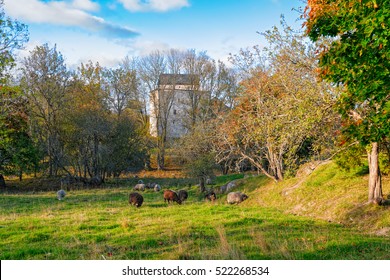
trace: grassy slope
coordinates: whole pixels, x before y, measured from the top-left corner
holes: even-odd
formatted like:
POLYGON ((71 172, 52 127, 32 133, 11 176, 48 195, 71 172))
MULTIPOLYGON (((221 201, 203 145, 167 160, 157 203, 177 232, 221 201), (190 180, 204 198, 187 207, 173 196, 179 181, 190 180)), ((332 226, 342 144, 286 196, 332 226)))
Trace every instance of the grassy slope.
MULTIPOLYGON (((389 208, 379 208, 372 206, 360 206, 360 202, 365 201, 366 189, 364 179, 340 174, 334 165, 321 166, 305 183, 286 196, 281 194, 283 190, 295 184, 297 179, 275 184, 262 177, 247 178, 238 188, 251 195, 249 199, 240 205, 227 205, 223 195, 217 203, 205 203, 195 187, 189 188, 190 198, 184 205, 165 205, 161 193, 144 192, 145 204, 139 209, 128 206, 127 201, 129 186, 116 186, 106 189, 70 191, 64 202, 56 200, 54 192, 0 195, 0 259, 223 259, 390 259, 390 241, 388 237, 366 233, 389 227, 389 208), (359 219, 365 221, 360 223, 354 222, 359 219)), ((216 181, 219 186, 233 177, 221 177, 216 181)), ((389 193, 389 184, 386 180, 385 193, 389 193)))
MULTIPOLYGON (((368 192, 368 176, 358 176, 352 173, 346 173, 340 170, 333 162, 320 166, 311 174, 304 178, 294 178, 278 183, 270 182, 255 191, 256 204, 265 207, 274 207, 287 213, 317 218, 342 224, 371 233, 390 233, 390 208, 366 204, 368 192)), ((385 198, 390 194, 390 177, 383 177, 383 191, 385 198)), ((247 182, 248 185, 255 184, 257 179, 253 178, 247 182)))

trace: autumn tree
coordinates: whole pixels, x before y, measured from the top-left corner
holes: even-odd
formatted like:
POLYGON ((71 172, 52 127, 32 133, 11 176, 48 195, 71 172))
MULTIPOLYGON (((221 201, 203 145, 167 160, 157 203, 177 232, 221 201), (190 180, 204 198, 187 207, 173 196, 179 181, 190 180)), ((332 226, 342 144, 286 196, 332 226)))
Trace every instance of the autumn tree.
POLYGON ((390 0, 362 1, 353 0, 343 1, 309 0, 304 14, 307 33, 313 41, 319 41, 325 38, 333 38, 331 45, 319 48, 320 74, 322 78, 342 87, 343 91, 338 100, 338 107, 343 119, 343 124, 345 135, 357 140, 367 148, 369 171, 368 202, 379 204, 384 203, 381 180, 381 174, 378 162, 380 145, 390 133, 390 89, 390 39, 389 25, 390 19, 390 0))
POLYGON ((276 181, 282 180, 287 171, 293 171, 302 161, 310 159, 310 154, 300 156, 303 147, 310 145, 310 150, 314 150, 315 139, 324 132, 320 130, 335 121, 329 109, 333 101, 330 88, 326 84, 317 82, 315 78, 315 58, 313 46, 306 43, 302 34, 295 34, 287 25, 282 32, 275 28, 264 34, 269 43, 269 48, 261 51, 257 48, 248 51, 244 50, 239 54, 232 57, 232 61, 241 68, 242 79, 237 99, 237 104, 230 113, 220 118, 221 122, 216 143, 217 158, 220 162, 232 159, 236 161, 248 161, 261 172, 276 181))

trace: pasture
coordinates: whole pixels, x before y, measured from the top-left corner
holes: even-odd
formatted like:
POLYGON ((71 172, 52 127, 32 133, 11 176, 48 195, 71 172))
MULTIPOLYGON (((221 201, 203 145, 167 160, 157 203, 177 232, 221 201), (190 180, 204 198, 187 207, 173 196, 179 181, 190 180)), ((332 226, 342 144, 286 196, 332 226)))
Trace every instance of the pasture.
POLYGON ((331 222, 313 217, 301 216, 290 214, 272 205, 268 206, 263 203, 258 203, 262 185, 270 183, 264 177, 250 179, 251 184, 239 186, 249 195, 249 199, 238 205, 227 205, 225 196, 220 196, 216 203, 205 202, 197 187, 186 187, 189 193, 189 199, 181 205, 164 203, 162 192, 156 193, 150 190, 143 192, 144 204, 139 208, 128 205, 128 196, 131 191, 131 185, 115 186, 99 189, 77 190, 69 191, 63 201, 56 200, 55 192, 19 193, 4 193, 0 195, 0 259, 72 259, 76 260, 91 259, 95 260, 108 259, 390 259, 390 241, 388 237, 374 235, 337 222, 331 222))

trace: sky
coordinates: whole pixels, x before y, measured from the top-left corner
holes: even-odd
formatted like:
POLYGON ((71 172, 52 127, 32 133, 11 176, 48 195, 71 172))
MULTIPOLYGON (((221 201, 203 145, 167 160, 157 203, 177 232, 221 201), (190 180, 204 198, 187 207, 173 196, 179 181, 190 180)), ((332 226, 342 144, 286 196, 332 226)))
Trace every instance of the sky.
POLYGON ((156 50, 163 50, 174 48, 183 50, 192 49, 199 51, 206 51, 211 58, 218 60, 226 61, 230 53, 238 53, 240 49, 257 45, 264 45, 264 39, 256 32, 262 32, 268 30, 273 26, 280 26, 280 15, 284 15, 288 23, 293 26, 300 27, 302 22, 297 21, 299 13, 291 9, 301 7, 305 4, 300 0, 4 0, 4 7, 6 15, 28 25, 30 39, 24 50, 19 53, 20 57, 27 56, 35 46, 47 43, 52 48, 56 43, 57 49, 64 55, 68 67, 77 67, 82 62, 93 61, 107 67, 114 67, 127 56, 131 57, 146 55, 156 50))

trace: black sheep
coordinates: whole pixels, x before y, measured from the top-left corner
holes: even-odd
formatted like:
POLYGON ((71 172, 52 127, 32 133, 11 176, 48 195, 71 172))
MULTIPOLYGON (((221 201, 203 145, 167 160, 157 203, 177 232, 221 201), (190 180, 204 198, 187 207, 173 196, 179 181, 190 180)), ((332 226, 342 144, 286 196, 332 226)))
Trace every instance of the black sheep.
POLYGON ((186 199, 187 201, 188 196, 188 192, 184 190, 179 190, 178 195, 179 198, 183 203, 186 199))
POLYGON ((134 192, 132 193, 130 193, 129 198, 129 204, 132 205, 136 206, 137 208, 141 207, 141 206, 143 202, 143 196, 138 193, 134 192))
POLYGON ((217 197, 214 191, 212 191, 210 192, 205 195, 205 199, 210 201, 214 201, 218 198, 217 197))

